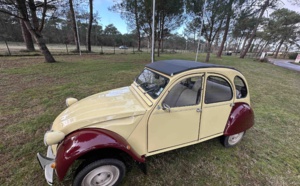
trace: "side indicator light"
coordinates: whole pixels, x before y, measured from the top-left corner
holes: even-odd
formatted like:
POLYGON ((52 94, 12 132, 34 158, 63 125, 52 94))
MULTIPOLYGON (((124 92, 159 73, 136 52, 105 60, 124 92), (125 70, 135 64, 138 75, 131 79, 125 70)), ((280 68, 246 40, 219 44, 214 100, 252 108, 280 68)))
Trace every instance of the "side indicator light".
POLYGON ((50 167, 53 169, 57 168, 56 167, 56 163, 54 163, 56 162, 52 163, 50 167))

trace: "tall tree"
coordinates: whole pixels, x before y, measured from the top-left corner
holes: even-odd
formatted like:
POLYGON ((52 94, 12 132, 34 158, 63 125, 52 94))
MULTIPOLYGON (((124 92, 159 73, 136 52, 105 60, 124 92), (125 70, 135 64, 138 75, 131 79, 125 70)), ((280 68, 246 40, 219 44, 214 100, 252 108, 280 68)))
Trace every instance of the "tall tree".
POLYGON ((86 39, 87 47, 88 51, 91 52, 91 35, 93 20, 93 0, 89 0, 89 22, 87 35, 86 39))
POLYGON ((276 35, 278 39, 277 41, 279 42, 275 53, 275 58, 277 58, 282 45, 285 43, 283 42, 289 42, 289 40, 293 41, 299 34, 300 30, 298 26, 300 22, 300 16, 297 12, 293 11, 284 8, 275 11, 270 15, 269 24, 268 22, 267 31, 272 35, 276 35))
POLYGON ((146 34, 150 40, 152 32, 152 29, 154 29, 155 33, 155 39, 158 43, 159 48, 163 49, 163 42, 164 38, 168 35, 170 31, 175 29, 179 27, 182 23, 184 19, 183 13, 184 11, 184 0, 175 0, 171 1, 165 0, 156 0, 155 17, 155 23, 154 28, 152 28, 152 4, 152 0, 122 0, 121 2, 114 5, 110 10, 116 11, 121 13, 122 17, 126 20, 129 27, 135 29, 138 36, 138 45, 140 45, 141 33, 142 32, 146 34))
POLYGON ((271 7, 275 7, 278 0, 264 0, 262 4, 260 9, 260 13, 257 19, 257 21, 254 28, 253 29, 247 44, 240 54, 240 58, 244 58, 246 55, 251 46, 254 39, 256 35, 257 29, 260 24, 262 21, 263 15, 267 9, 267 8, 271 7))
POLYGON ((76 45, 76 50, 78 53, 80 48, 79 45, 79 41, 78 43, 79 39, 78 37, 77 26, 76 21, 74 8, 73 4, 73 0, 69 0, 70 16, 71 16, 72 28, 74 37, 74 41, 76 45))
POLYGON ((22 34, 22 36, 26 46, 27 51, 35 51, 35 49, 34 45, 33 40, 30 33, 27 28, 24 22, 24 20, 20 19, 19 18, 22 34))
POLYGON ((180 26, 181 26, 183 21, 185 17, 183 16, 184 10, 184 4, 183 0, 175 0, 171 1, 165 0, 161 0, 157 1, 156 15, 158 23, 158 31, 157 35, 158 45, 158 54, 157 54, 159 57, 159 51, 161 48, 163 52, 163 42, 165 37, 169 35, 170 35, 170 31, 174 30, 180 26))
POLYGON ((246 43, 249 38, 251 33, 257 22, 257 18, 253 16, 256 14, 256 11, 253 11, 248 8, 247 8, 243 10, 242 10, 236 18, 233 27, 232 32, 232 36, 237 40, 237 46, 235 47, 235 51, 237 52, 243 49, 246 44, 246 43), (240 48, 241 43, 243 43, 241 49, 240 48))
POLYGON ((1 0, 0 3, 0 12, 16 17, 23 20, 25 25, 27 29, 35 40, 38 45, 41 52, 44 56, 45 57, 45 61, 51 63, 51 62, 55 62, 55 60, 52 55, 48 49, 46 45, 43 37, 42 32, 47 11, 50 8, 54 8, 50 3, 49 5, 47 0, 44 0, 44 2, 36 2, 33 0, 26 0, 28 1, 20 0, 16 0, 15 2, 8 0, 1 0), (42 9, 41 12, 41 18, 38 18, 37 10, 38 8, 42 9))
POLYGON ((184 33, 187 37, 191 37, 189 36, 192 35, 193 41, 193 47, 194 49, 192 50, 196 51, 197 47, 196 44, 196 40, 197 38, 196 37, 198 34, 200 27, 200 22, 201 24, 200 18, 196 18, 194 19, 190 22, 186 23, 186 28, 184 29, 184 33))
POLYGON ((120 13, 122 18, 125 19, 127 24, 129 28, 136 31, 136 36, 138 41, 137 46, 138 50, 140 50, 141 46, 141 24, 143 24, 140 17, 143 16, 143 10, 145 10, 145 7, 143 7, 143 1, 133 0, 121 0, 121 2, 117 3, 110 8, 110 10, 120 13))
POLYGON ((203 17, 204 18, 203 29, 204 36, 206 40, 207 48, 206 46, 207 53, 205 61, 207 62, 209 61, 211 52, 212 44, 214 40, 221 28, 223 24, 226 10, 224 10, 225 2, 221 0, 208 1, 205 8, 206 10, 204 16, 202 10, 204 5, 203 1, 201 5, 197 0, 187 0, 187 12, 195 16, 203 17))
POLYGON ((223 36, 221 44, 217 53, 217 57, 221 57, 228 34, 230 26, 230 24, 231 20, 235 13, 239 13, 236 11, 239 10, 241 6, 245 3, 245 0, 229 0, 225 1, 225 6, 224 6, 226 18, 224 30, 223 36), (234 10, 233 8, 234 6, 234 10))

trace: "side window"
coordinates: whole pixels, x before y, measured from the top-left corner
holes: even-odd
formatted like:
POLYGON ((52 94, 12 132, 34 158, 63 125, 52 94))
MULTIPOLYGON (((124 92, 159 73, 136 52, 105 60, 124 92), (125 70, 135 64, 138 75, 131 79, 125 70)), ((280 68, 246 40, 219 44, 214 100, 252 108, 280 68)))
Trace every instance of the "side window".
POLYGON ((223 78, 216 76, 209 76, 207 79, 206 86, 205 99, 205 103, 207 104, 220 102, 224 101, 228 101, 232 99, 233 95, 232 89, 228 81, 223 78))
POLYGON ((236 97, 237 99, 244 98, 246 97, 248 92, 247 89, 246 85, 242 78, 241 78, 238 76, 237 75, 234 79, 234 82, 236 90, 236 97))
POLYGON ((199 104, 201 91, 202 83, 202 76, 197 76, 193 77, 185 78, 173 86, 166 97, 163 102, 171 107, 175 107, 190 106, 194 105, 199 104))

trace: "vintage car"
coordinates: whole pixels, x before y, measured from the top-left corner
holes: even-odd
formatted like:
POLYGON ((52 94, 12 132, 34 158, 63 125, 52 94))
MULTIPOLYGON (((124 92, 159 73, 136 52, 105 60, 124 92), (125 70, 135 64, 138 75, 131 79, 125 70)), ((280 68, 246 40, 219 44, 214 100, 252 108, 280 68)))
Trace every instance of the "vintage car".
POLYGON ((247 130, 254 125, 254 114, 251 108, 249 90, 246 80, 242 74, 234 68, 206 63, 180 60, 167 60, 147 64, 141 73, 130 86, 107 91, 90 96, 79 101, 74 98, 66 99, 67 108, 55 119, 51 128, 44 136, 44 143, 48 148, 46 156, 37 154, 40 165, 44 169, 46 179, 49 184, 53 184, 53 176, 55 172, 59 180, 63 180, 67 172, 76 160, 83 160, 82 164, 78 167, 72 185, 114 185, 119 184, 125 174, 128 156, 139 164, 142 170, 146 171, 146 158, 153 155, 195 144, 214 138, 220 137, 222 144, 226 147, 234 146, 241 140, 247 130))

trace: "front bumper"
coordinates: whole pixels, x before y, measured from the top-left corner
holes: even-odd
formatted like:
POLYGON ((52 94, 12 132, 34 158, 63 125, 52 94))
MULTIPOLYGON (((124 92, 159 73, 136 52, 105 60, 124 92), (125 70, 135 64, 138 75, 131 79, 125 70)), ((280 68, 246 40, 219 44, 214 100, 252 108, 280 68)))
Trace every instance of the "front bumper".
POLYGON ((39 162, 40 165, 44 171, 45 177, 46 180, 49 185, 52 185, 53 183, 53 178, 54 170, 55 169, 51 168, 51 164, 54 162, 55 158, 55 157, 52 151, 51 146, 48 146, 47 151, 47 155, 46 157, 44 156, 39 153, 37 153, 37 158, 39 162))

